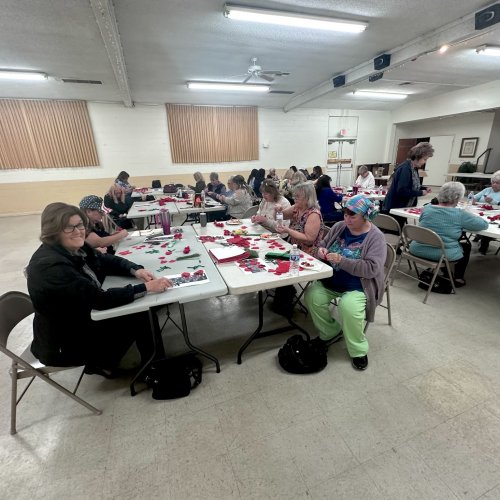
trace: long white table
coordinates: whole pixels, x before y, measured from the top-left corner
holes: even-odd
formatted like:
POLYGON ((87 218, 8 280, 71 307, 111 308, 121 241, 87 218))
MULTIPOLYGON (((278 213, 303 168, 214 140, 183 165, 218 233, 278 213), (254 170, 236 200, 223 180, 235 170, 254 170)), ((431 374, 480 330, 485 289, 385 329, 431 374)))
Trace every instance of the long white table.
MULTIPOLYGON (((390 210, 390 214, 406 218, 410 220, 418 220, 420 217, 420 212, 418 212, 418 208, 397 208, 390 210)), ((482 231, 478 231, 474 232, 476 234, 493 238, 500 238, 500 228, 498 224, 493 223, 489 223, 488 229, 482 231)), ((488 214, 490 216, 500 214, 500 210, 488 210, 488 211, 479 209, 476 205, 471 207, 467 208, 477 215, 481 212, 485 215, 480 216, 485 220, 489 222, 487 218, 488 214)))
MULTIPOLYGON (((191 286, 171 288, 162 293, 151 293, 126 305, 101 311, 93 310, 91 314, 92 319, 96 321, 140 312, 149 312, 150 316, 151 326, 155 335, 156 357, 164 355, 156 312, 160 308, 169 304, 178 304, 180 309, 182 325, 182 332, 187 345, 193 350, 215 362, 218 373, 221 369, 217 358, 190 343, 184 309, 184 304, 227 294, 227 288, 224 281, 207 252, 203 244, 199 242, 192 227, 187 226, 182 228, 171 228, 182 230, 182 239, 176 241, 173 237, 158 245, 152 245, 145 242, 146 237, 152 234, 162 235, 162 230, 138 231, 132 233, 119 244, 117 255, 125 258, 143 266, 158 276, 167 276, 179 274, 183 272, 194 272, 193 266, 202 266, 209 280, 208 282, 191 286), (178 257, 184 257, 183 249, 187 246, 191 247, 190 255, 198 253, 200 257, 184 260, 177 260, 178 257), (177 242, 170 248, 160 246, 168 241, 177 242), (160 257, 164 257, 167 261, 164 265, 160 261, 160 257), (171 255, 166 255, 166 251, 171 251, 171 255), (166 265, 170 269, 163 269, 166 265)), ((104 289, 140 283, 140 281, 132 277, 107 276, 103 284, 104 289)), ((140 372, 131 383, 131 393, 135 394, 134 383, 140 372)))
MULTIPOLYGON (((255 331, 246 341, 239 350, 237 360, 240 365, 242 353, 254 339, 294 329, 300 330, 307 334, 304 330, 288 318, 289 326, 268 332, 262 332, 263 322, 263 291, 289 285, 313 281, 324 278, 330 277, 333 273, 332 267, 316 259, 311 260, 317 266, 316 270, 300 270, 298 276, 294 277, 287 273, 279 275, 269 272, 261 272, 253 274, 245 274, 236 263, 217 263, 216 265, 228 288, 229 294, 236 295, 258 292, 259 323, 255 331)), ((192 226, 199 236, 223 236, 226 229, 231 231, 245 228, 248 234, 245 238, 251 238, 250 248, 256 251, 260 259, 265 260, 265 254, 273 250, 269 244, 270 239, 261 239, 258 235, 270 232, 259 224, 252 224, 251 219, 241 219, 242 225, 226 224, 222 227, 218 227, 213 223, 208 223, 206 227, 201 227, 199 223, 192 226)), ((218 247, 220 243, 208 242, 204 244, 209 249, 218 247)), ((287 250, 292 246, 283 240, 279 239, 281 245, 287 250)), ((304 254, 304 259, 309 259, 310 255, 304 254)), ((276 264, 269 264, 270 267, 276 267, 276 264)))
POLYGON ((460 177, 466 178, 477 179, 489 180, 493 177, 493 173, 489 174, 481 173, 482 172, 466 173, 462 173, 456 172, 454 173, 450 173, 446 174, 446 176, 451 178, 460 177))

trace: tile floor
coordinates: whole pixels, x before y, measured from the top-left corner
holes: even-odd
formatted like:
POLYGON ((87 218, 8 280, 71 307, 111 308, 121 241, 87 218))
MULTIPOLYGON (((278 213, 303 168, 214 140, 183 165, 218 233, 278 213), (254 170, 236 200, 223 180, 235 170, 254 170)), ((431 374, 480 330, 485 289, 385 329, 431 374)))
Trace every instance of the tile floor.
MULTIPOLYGON (((352 370, 343 343, 334 344, 329 353, 329 364, 323 372, 308 376, 295 376, 282 372, 276 361, 277 350, 287 335, 273 337, 254 342, 240 366, 235 363, 236 349, 255 326, 255 296, 225 297, 186 307, 192 340, 220 357, 223 371, 217 375, 212 364, 206 362, 203 383, 187 398, 175 401, 154 401, 147 390, 131 399, 126 379, 111 381, 87 375, 82 382, 81 395, 103 410, 102 416, 94 416, 45 384, 35 382, 19 409, 17 436, 9 436, 9 391, 8 362, 0 356, 0 499, 60 498, 105 499, 111 498, 214 499, 252 498, 405 499, 500 499, 500 336, 498 325, 500 278, 500 256, 478 254, 476 243, 467 275, 467 284, 456 296, 432 295, 426 306, 422 302, 424 292, 406 277, 397 278, 393 288, 393 326, 389 328, 385 310, 378 308, 376 322, 369 327, 370 365, 365 373, 352 370)), ((39 216, 0 218, 2 241, 0 293, 13 289, 26 290, 22 269, 37 245, 39 216)), ((169 327, 164 342, 171 353, 183 349, 180 334, 169 327)), ((17 346, 30 338, 30 320, 19 326, 17 346)), ((76 370, 58 374, 58 380, 71 384, 77 376, 76 370)), ((310 321, 299 314, 296 319, 311 329, 310 321)))

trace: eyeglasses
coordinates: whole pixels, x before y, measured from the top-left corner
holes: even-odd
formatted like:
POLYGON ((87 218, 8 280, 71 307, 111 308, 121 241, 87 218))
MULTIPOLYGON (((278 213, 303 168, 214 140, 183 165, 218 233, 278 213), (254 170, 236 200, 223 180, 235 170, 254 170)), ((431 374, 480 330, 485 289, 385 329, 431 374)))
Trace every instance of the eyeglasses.
POLYGON ((70 224, 64 227, 63 230, 64 233, 68 233, 68 234, 72 233, 76 230, 81 231, 85 229, 85 226, 83 222, 81 222, 75 225, 70 224))
POLYGON ((346 208, 343 208, 343 212, 344 216, 348 216, 352 217, 358 214, 346 208))

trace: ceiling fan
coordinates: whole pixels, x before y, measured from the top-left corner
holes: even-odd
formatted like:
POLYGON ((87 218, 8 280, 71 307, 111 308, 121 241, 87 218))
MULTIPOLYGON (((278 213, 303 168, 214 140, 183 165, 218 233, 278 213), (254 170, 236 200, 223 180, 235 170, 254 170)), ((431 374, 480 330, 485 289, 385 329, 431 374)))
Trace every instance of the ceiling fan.
POLYGON ((257 58, 253 57, 250 61, 250 65, 247 71, 247 75, 241 75, 245 77, 242 83, 246 83, 252 79, 259 79, 264 80, 268 82, 273 82, 276 77, 287 76, 291 74, 288 72, 284 72, 276 70, 262 70, 261 66, 257 64, 257 58))

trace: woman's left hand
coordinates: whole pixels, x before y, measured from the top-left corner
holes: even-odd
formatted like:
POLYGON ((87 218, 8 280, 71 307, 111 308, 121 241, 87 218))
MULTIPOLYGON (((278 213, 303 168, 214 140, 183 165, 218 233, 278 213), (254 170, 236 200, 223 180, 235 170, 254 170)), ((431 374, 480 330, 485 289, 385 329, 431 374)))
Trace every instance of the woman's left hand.
POLYGON ((138 269, 135 274, 136 277, 144 282, 146 282, 150 281, 154 279, 154 274, 149 271, 145 269, 138 269))
POLYGON ((331 262, 335 264, 339 264, 341 262, 342 258, 341 254, 335 253, 328 253, 326 256, 327 261, 331 262))
POLYGON ((276 228, 276 232, 281 234, 286 233, 290 234, 289 231, 289 227, 281 225, 277 225, 276 228))

